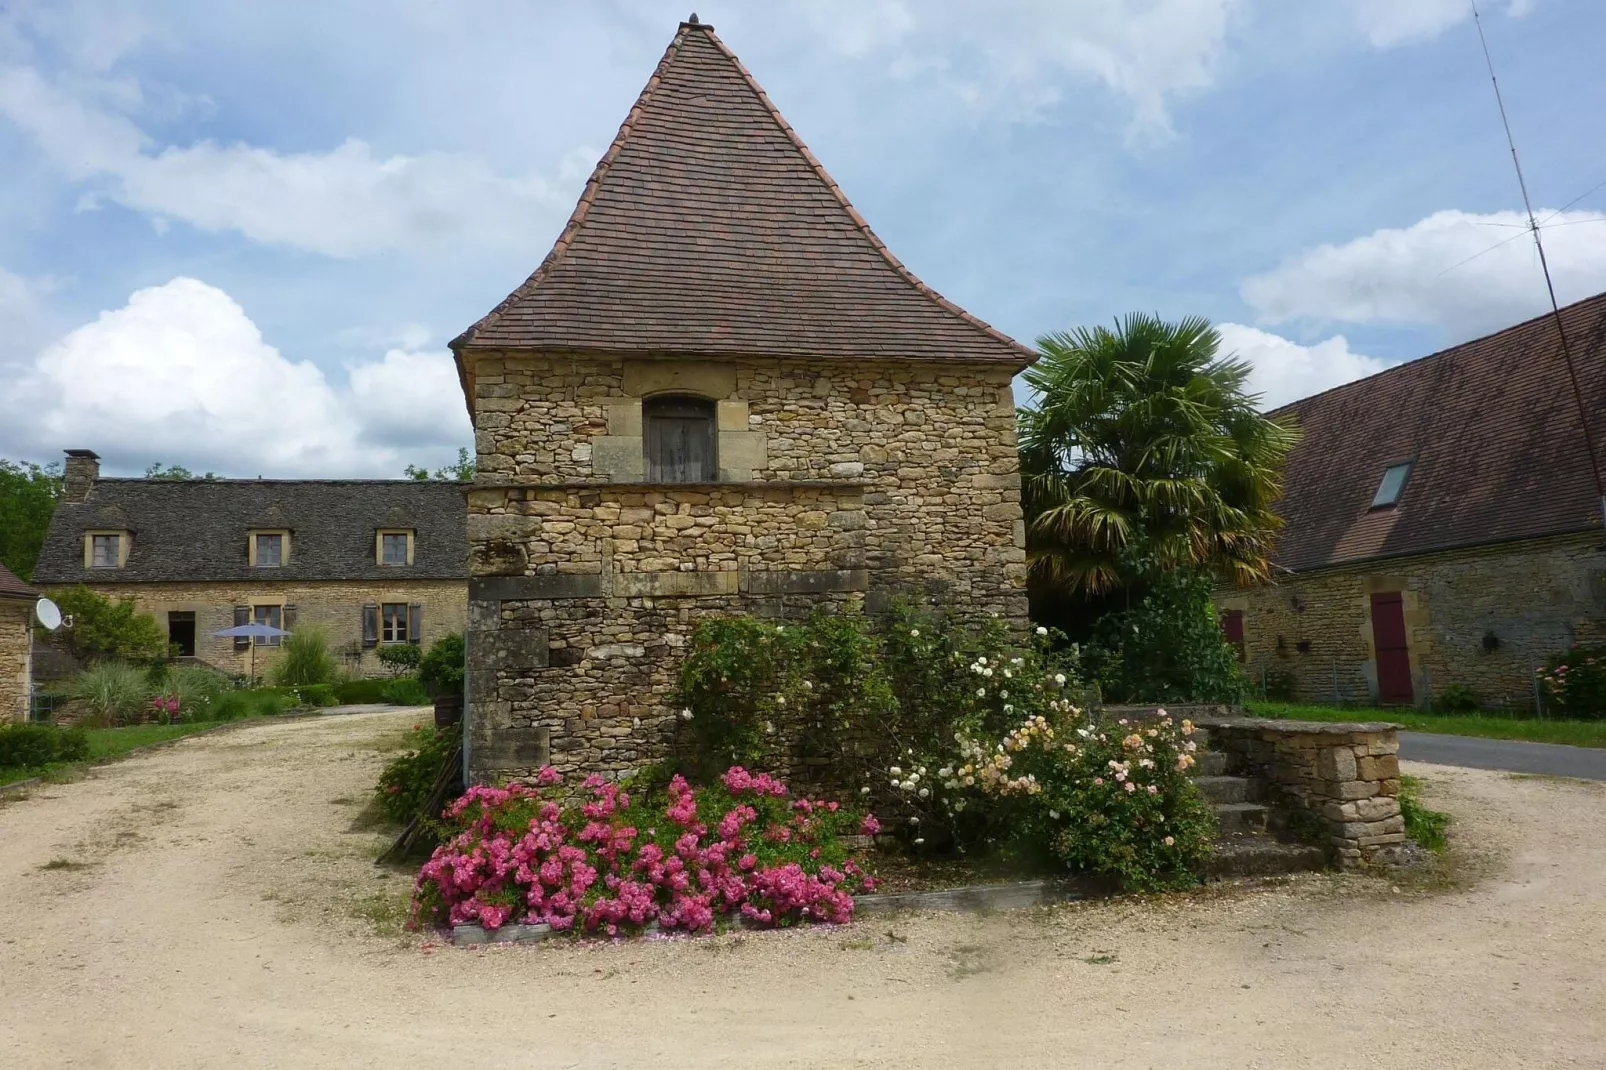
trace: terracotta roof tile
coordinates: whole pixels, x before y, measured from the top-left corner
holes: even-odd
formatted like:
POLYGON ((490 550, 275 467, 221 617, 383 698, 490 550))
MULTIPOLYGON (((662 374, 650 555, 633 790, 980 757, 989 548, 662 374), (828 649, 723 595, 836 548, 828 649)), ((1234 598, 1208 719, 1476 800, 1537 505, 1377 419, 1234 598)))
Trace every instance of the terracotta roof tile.
POLYGON ((884 247, 738 60, 706 24, 683 23, 609 149, 601 159, 561 237, 538 270, 500 305, 453 342, 453 349, 525 348, 842 358, 936 359, 1003 363, 1019 369, 1034 360, 1033 352, 960 309, 921 283, 884 247))
POLYGON ((0 565, 0 598, 38 598, 38 592, 9 571, 4 565, 0 565))
MULTIPOLYGON (((1547 315, 1300 401, 1277 411, 1295 415, 1305 436, 1288 460, 1286 491, 1278 510, 1288 523, 1279 541, 1278 564, 1299 571, 1368 559, 1601 528, 1602 521, 1580 421, 1552 315, 1547 315), (1413 464, 1397 506, 1374 510, 1370 506, 1386 467, 1407 460, 1413 464)), ((1598 453, 1606 463, 1606 293, 1561 310, 1598 453)))

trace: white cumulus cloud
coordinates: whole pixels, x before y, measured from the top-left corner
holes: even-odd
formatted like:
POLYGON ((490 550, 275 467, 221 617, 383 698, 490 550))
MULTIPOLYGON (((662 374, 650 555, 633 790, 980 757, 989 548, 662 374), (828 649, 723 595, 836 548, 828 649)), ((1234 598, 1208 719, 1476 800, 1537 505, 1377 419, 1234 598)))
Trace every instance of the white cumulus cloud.
MULTIPOLYGON (((1426 324, 1441 327, 1454 342, 1479 336, 1544 312, 1548 299, 1531 236, 1525 232, 1526 217, 1516 211, 1479 214, 1443 210, 1405 228, 1386 228, 1341 244, 1326 244, 1296 255, 1269 272, 1245 279, 1240 292, 1264 321, 1275 324, 1299 320, 1369 324, 1426 324)), ((1559 299, 1571 302, 1606 289, 1606 212, 1538 212, 1545 224, 1542 233, 1559 299)))
MULTIPOLYGON (((1454 25, 1472 17, 1468 0, 1356 0, 1355 17, 1370 42, 1377 47, 1385 48, 1432 38, 1454 25)), ((1485 0, 1483 7, 1484 15, 1501 9, 1513 17, 1525 16, 1532 8, 1534 0, 1485 0)))
POLYGON ((75 92, 50 82, 29 66, 0 67, 0 113, 30 135, 44 156, 66 179, 88 184, 90 192, 162 220, 181 220, 205 231, 235 231, 257 241, 344 258, 468 240, 481 247, 524 247, 550 236, 568 210, 596 153, 581 149, 566 156, 553 176, 500 174, 479 158, 445 153, 383 155, 362 140, 350 139, 325 152, 287 153, 245 144, 225 145, 209 141, 152 151, 152 138, 90 89, 75 92))
POLYGON ((1232 323, 1216 325, 1222 339, 1222 353, 1234 355, 1251 363, 1250 388, 1262 396, 1262 407, 1267 409, 1279 407, 1290 402, 1381 371, 1390 366, 1388 361, 1352 352, 1347 341, 1341 334, 1307 346, 1251 326, 1232 323))
POLYGON ((0 455, 48 456, 65 447, 93 447, 113 469, 138 470, 155 459, 240 476, 398 476, 405 464, 451 458, 456 446, 470 442, 470 429, 449 353, 390 352, 381 361, 351 366, 347 384, 332 384, 314 363, 289 360, 265 340, 240 305, 221 290, 191 277, 136 291, 123 307, 109 311, 44 348, 29 364, 6 373, 16 387, 8 405, 0 404, 0 455))

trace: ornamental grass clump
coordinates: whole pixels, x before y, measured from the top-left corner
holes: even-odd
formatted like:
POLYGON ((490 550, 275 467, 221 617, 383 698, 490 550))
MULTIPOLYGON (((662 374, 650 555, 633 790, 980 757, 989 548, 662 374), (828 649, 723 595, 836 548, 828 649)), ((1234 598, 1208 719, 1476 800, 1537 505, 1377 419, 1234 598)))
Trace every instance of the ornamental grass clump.
POLYGON ((621 786, 592 775, 581 786, 587 801, 566 806, 553 797, 563 778, 549 767, 541 770, 534 787, 472 787, 442 815, 451 835, 421 869, 414 892, 413 926, 477 923, 491 930, 511 922, 547 924, 552 928, 611 936, 636 931, 654 921, 664 930, 706 933, 722 918, 738 916, 763 927, 852 920, 853 894, 876 884, 849 854, 842 836, 875 829, 874 818, 855 816, 836 802, 792 797, 780 780, 736 766, 709 786, 694 788, 677 774, 663 788, 621 786))

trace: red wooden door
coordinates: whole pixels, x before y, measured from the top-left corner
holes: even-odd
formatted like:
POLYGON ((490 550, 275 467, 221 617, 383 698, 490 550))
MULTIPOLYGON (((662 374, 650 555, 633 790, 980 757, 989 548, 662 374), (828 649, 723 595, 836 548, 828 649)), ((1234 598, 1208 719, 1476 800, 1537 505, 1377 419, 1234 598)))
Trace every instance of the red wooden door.
POLYGON ((1409 660, 1401 593, 1393 592, 1371 594, 1372 624, 1380 702, 1388 704, 1411 704, 1414 699, 1413 683, 1409 660))
POLYGON ((1226 611, 1222 619, 1222 624, 1225 640, 1235 648, 1239 662, 1243 662, 1246 657, 1246 652, 1243 611, 1234 609, 1226 611))

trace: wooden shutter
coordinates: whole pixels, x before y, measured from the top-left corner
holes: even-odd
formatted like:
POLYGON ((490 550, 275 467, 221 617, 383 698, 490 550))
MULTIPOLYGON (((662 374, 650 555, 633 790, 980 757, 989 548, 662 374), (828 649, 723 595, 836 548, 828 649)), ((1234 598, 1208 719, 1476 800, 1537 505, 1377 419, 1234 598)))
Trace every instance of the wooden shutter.
POLYGON ((362 608, 362 644, 364 648, 371 648, 377 646, 379 642, 379 606, 375 604, 365 604, 362 608))
POLYGON ((648 481, 672 483, 713 482, 717 473, 714 407, 711 402, 693 398, 650 399, 644 406, 646 467, 648 481))
POLYGON ((420 645, 421 639, 421 628, 422 604, 412 602, 409 606, 408 615, 408 642, 413 645, 420 645))
MULTIPOLYGON (((251 622, 251 610, 249 606, 237 605, 233 609, 234 626, 239 627, 251 622)), ((245 636, 235 636, 233 640, 233 650, 243 650, 249 648, 251 644, 250 638, 245 636)))
POLYGON ((295 631, 297 616, 297 606, 293 604, 287 604, 282 607, 281 627, 284 631, 291 632, 295 631))

